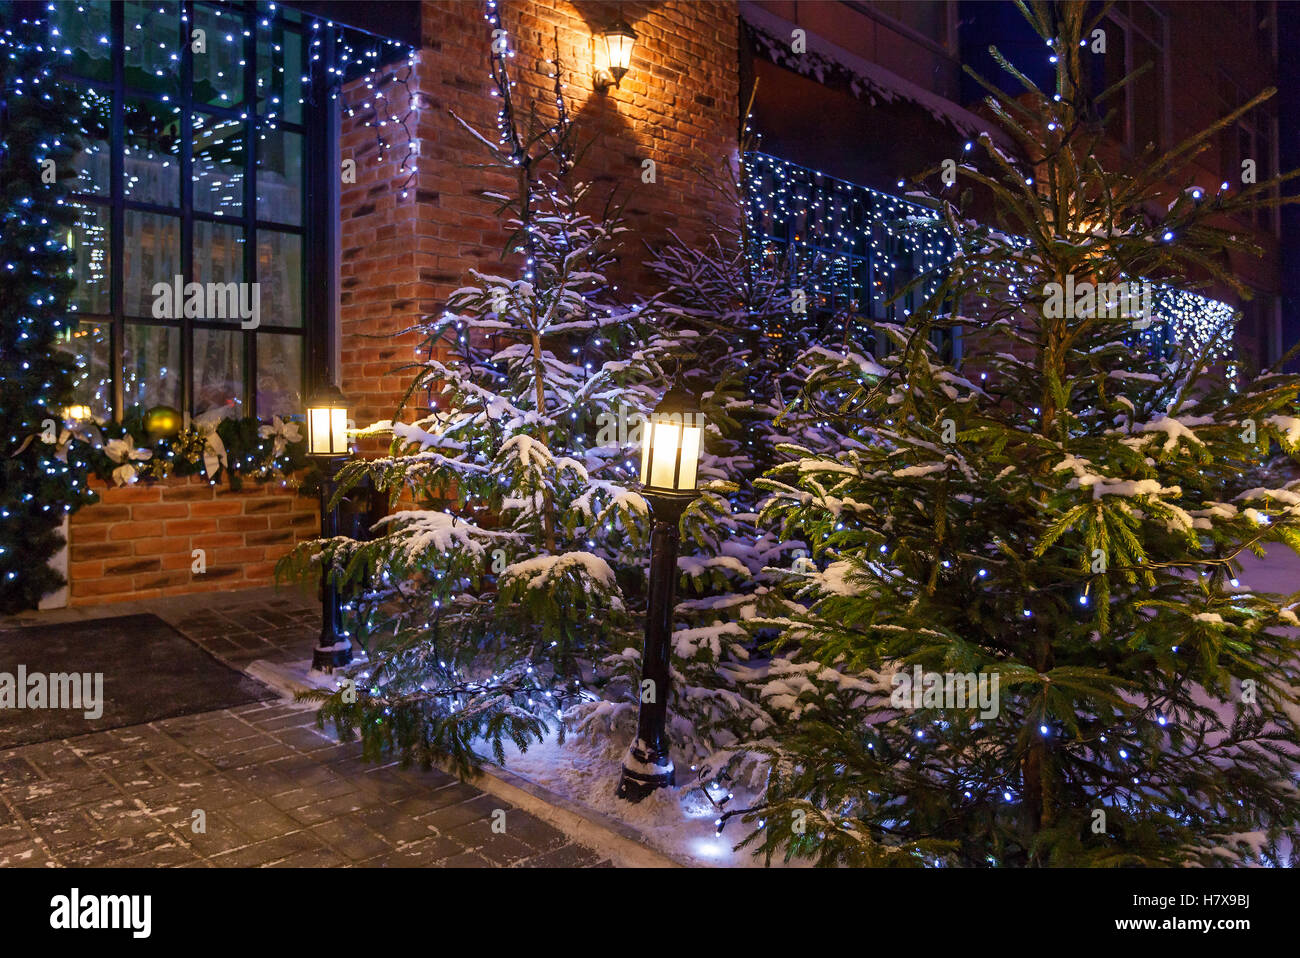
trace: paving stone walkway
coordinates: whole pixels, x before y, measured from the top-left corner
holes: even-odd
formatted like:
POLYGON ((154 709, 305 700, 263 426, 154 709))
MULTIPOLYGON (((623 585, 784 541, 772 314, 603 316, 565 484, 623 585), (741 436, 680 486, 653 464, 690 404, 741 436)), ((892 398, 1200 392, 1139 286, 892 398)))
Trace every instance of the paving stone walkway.
MULTIPOLYGON (((0 866, 309 866, 564 867, 607 866, 611 863, 540 819, 447 774, 362 763, 359 743, 340 743, 315 727, 315 711, 273 701, 7 749, 0 747, 0 866), (490 820, 495 809, 506 810, 506 833, 493 833, 490 820), (196 810, 205 818, 205 831, 195 831, 196 810)), ((319 607, 297 591, 254 590, 250 592, 170 598, 0 618, 0 628, 150 612, 238 669, 259 658, 283 664, 308 658, 319 628, 319 607)))

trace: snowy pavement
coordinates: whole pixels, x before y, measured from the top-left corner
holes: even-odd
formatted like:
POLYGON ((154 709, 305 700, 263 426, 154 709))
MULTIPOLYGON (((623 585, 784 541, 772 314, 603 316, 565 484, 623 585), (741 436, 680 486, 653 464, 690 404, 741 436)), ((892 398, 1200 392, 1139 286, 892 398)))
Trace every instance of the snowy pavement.
MULTIPOLYGON (((0 743, 0 867, 27 866, 260 866, 585 867, 611 863, 536 816, 445 773, 363 763, 358 743, 340 743, 316 728, 312 708, 272 701, 7 749, 0 743)), ((1 627, 151 611, 205 648, 239 668, 257 659, 288 664, 310 654, 319 626, 319 608, 295 593, 258 590, 246 593, 197 596, 10 617, 1 627)))
POLYGON ((1283 545, 1272 543, 1266 547, 1267 556, 1263 561, 1246 552, 1240 557, 1243 569, 1240 579, 1243 585, 1258 591, 1271 592, 1287 595, 1300 590, 1300 557, 1283 545))

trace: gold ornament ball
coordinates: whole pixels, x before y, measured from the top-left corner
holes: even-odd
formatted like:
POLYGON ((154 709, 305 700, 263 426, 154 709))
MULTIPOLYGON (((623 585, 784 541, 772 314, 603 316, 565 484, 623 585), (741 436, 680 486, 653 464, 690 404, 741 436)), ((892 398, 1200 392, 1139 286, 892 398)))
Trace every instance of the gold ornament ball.
POLYGON ((181 414, 176 410, 167 406, 159 406, 147 411, 144 420, 144 427, 150 442, 165 438, 174 438, 179 434, 182 424, 181 414))

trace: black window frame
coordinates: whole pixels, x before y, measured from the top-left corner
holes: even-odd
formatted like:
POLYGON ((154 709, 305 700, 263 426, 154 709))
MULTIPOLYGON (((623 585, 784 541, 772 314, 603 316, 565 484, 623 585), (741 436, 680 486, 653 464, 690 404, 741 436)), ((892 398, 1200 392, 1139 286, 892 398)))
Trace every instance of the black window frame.
MULTIPOLYGON (((1102 56, 1113 57, 1118 52, 1113 48, 1118 35, 1122 35, 1123 61, 1117 74, 1107 74, 1105 67, 1100 70, 1094 94, 1099 93, 1120 77, 1127 77, 1144 65, 1135 58, 1134 47, 1135 38, 1149 44, 1156 52, 1147 75, 1126 85, 1117 95, 1122 98, 1122 111, 1117 118, 1119 122, 1118 139, 1130 154, 1140 151, 1148 140, 1154 141, 1158 149, 1164 149, 1174 138, 1172 131, 1170 33, 1169 20, 1165 13, 1147 0, 1133 0, 1128 3, 1118 3, 1108 11, 1101 25, 1107 32, 1107 52, 1102 56), (1138 85, 1148 77, 1159 83, 1160 95, 1155 99, 1159 104, 1158 127, 1153 136, 1143 136, 1137 128, 1137 111, 1134 100, 1138 85), (1154 24, 1159 35, 1155 36, 1137 21, 1139 11, 1154 24)), ((1104 105, 1106 110, 1116 108, 1114 99, 1104 105)))
POLYGON ((305 402, 309 388, 328 379, 330 351, 321 345, 329 340, 334 309, 328 297, 338 286, 329 273, 333 258, 315 255, 315 250, 332 248, 338 196, 331 209, 329 184, 337 178, 327 158, 337 154, 337 105, 329 94, 330 85, 321 83, 333 61, 333 34, 323 37, 329 53, 312 60, 313 35, 306 22, 284 24, 286 38, 294 36, 301 45, 299 63, 309 72, 300 121, 294 122, 259 107, 258 21, 270 15, 270 4, 261 0, 222 3, 203 0, 157 0, 149 6, 175 9, 179 63, 176 96, 127 84, 125 40, 126 4, 110 3, 112 79, 107 83, 78 72, 76 59, 62 61, 61 72, 75 89, 90 87, 111 96, 109 195, 73 192, 73 202, 109 211, 109 314, 75 311, 68 317, 76 323, 98 322, 108 326, 111 418, 120 422, 126 413, 124 348, 128 326, 161 326, 179 329, 180 410, 187 416, 205 411, 195 408, 194 333, 201 328, 230 331, 242 336, 242 376, 239 415, 268 418, 271 414, 258 409, 258 335, 271 334, 296 336, 302 339, 299 394, 305 402), (176 217, 180 225, 180 272, 187 284, 195 279, 194 225, 199 222, 237 226, 243 230, 243 283, 256 283, 259 241, 267 232, 299 236, 300 325, 267 322, 264 317, 256 328, 242 329, 240 323, 191 318, 161 319, 125 316, 125 221, 128 210, 176 217), (180 109, 180 195, 176 208, 125 198, 125 104, 128 100, 165 104, 180 109), (195 209, 193 176, 194 121, 197 116, 240 122, 246 132, 241 212, 233 217, 195 209), (243 104, 225 108, 194 99, 194 55, 190 40, 197 8, 215 9, 235 18, 242 27, 243 104), (302 206, 297 225, 258 218, 257 185, 259 133, 270 130, 302 135, 302 206))

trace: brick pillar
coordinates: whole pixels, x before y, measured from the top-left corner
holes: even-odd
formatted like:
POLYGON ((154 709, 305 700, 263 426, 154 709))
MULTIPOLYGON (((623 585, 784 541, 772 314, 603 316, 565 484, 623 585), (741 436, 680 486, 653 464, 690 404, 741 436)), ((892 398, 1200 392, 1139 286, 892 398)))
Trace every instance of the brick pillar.
MULTIPOLYGON (((625 291, 648 290, 643 244, 664 241, 670 227, 691 242, 717 226, 736 228, 738 213, 711 184, 710 177, 723 175, 735 152, 738 115, 738 21, 735 3, 672 1, 663 3, 568 3, 510 2, 503 4, 504 27, 510 32, 517 102, 526 113, 533 102, 553 114, 552 81, 548 75, 557 37, 570 105, 585 138, 598 137, 582 164, 581 176, 595 182, 600 201, 613 189, 627 202, 628 233, 621 266, 611 276, 625 291), (593 90, 592 35, 621 16, 639 33, 631 70, 617 89, 601 95, 593 90), (642 184, 642 161, 655 160, 656 183, 642 184)), ((414 373, 394 368, 415 358, 416 337, 395 334, 441 308, 452 291, 471 282, 469 268, 498 269, 505 233, 478 191, 510 189, 510 180, 465 165, 484 162, 482 147, 451 118, 449 110, 491 136, 498 106, 488 76, 490 31, 480 3, 428 0, 423 5, 422 43, 409 85, 417 97, 418 174, 412 195, 403 200, 395 192, 405 177, 397 171, 405 152, 400 143, 378 164, 375 131, 364 126, 375 110, 359 109, 342 123, 342 156, 357 160, 357 183, 344 186, 341 198, 341 387, 350 399, 358 425, 391 418, 414 373)), ((393 115, 405 112, 406 98, 401 85, 389 79, 379 83, 393 115)), ((353 83, 344 96, 355 107, 365 101, 363 84, 353 83)), ((403 64, 385 76, 405 73, 403 64)))

